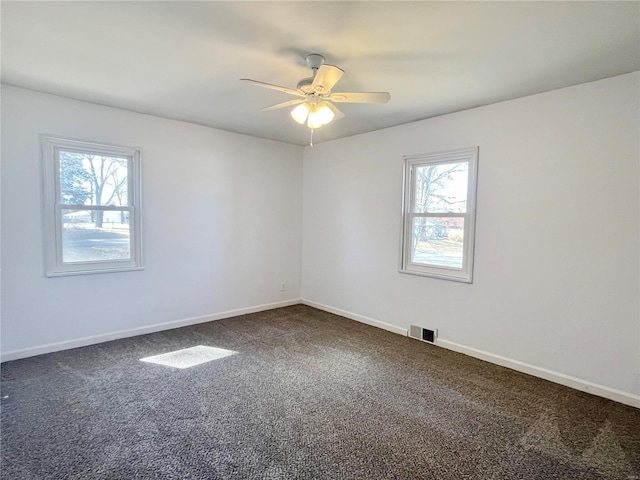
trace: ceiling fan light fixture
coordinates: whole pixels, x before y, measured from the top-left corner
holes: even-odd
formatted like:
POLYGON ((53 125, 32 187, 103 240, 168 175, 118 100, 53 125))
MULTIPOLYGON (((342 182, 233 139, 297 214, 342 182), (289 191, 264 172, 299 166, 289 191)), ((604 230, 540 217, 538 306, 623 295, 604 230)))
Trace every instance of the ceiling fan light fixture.
POLYGON ((312 105, 308 118, 307 122, 307 126, 312 129, 318 128, 329 123, 334 119, 335 115, 333 111, 329 108, 326 102, 322 102, 317 105, 312 105))
POLYGON ((332 102, 353 103, 387 103, 390 99, 390 94, 386 92, 331 92, 344 73, 345 72, 337 66, 325 64, 323 55, 311 54, 306 57, 307 64, 311 68, 313 75, 299 81, 295 90, 285 87, 250 79, 240 79, 253 85, 278 91, 296 97, 296 99, 283 102, 262 109, 263 111, 294 107, 290 113, 295 122, 308 127, 312 131, 339 119, 344 118, 344 114, 332 102))
POLYGON ((294 120, 300 124, 304 124, 307 119, 309 115, 310 109, 308 103, 302 103, 296 107, 291 111, 291 115, 294 120))

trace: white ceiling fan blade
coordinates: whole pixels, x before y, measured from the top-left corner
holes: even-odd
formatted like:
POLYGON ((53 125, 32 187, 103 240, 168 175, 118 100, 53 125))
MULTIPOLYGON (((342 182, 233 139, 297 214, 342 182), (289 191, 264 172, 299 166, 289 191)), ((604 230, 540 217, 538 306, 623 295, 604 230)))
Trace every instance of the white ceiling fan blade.
POLYGON ((326 104, 333 112, 335 116, 333 120, 333 121, 338 120, 342 118, 344 118, 345 115, 335 106, 330 102, 326 102, 326 104))
POLYGON ((239 79, 242 81, 247 82, 256 86, 257 86, 274 90, 300 97, 305 97, 305 95, 297 90, 295 90, 271 84, 250 79, 239 79))
POLYGON ((318 70, 311 86, 313 92, 320 94, 325 94, 331 91, 333 87, 340 79, 344 73, 344 71, 337 67, 330 65, 321 65, 318 70))
POLYGON ((261 109, 261 110, 266 111, 278 109, 296 105, 305 102, 305 99, 296 99, 270 106, 262 108, 261 109))
POLYGON ((390 99, 390 94, 387 92, 337 92, 332 94, 328 97, 331 101, 341 103, 376 103, 380 104, 387 103, 390 99))

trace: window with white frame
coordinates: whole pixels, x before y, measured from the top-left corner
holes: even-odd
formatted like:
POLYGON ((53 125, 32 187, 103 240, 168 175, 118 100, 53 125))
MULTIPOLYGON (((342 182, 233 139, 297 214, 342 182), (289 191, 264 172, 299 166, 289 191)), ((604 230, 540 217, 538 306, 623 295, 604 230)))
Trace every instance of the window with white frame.
POLYGON ((55 276, 121 271, 142 269, 141 250, 140 187, 140 149, 107 145, 42 135, 41 140, 44 178, 44 231, 46 276, 55 276))
POLYGON ((432 154, 404 156, 403 226, 402 231, 401 272, 428 276, 471 283, 473 274, 476 186, 478 154, 478 147, 432 154))

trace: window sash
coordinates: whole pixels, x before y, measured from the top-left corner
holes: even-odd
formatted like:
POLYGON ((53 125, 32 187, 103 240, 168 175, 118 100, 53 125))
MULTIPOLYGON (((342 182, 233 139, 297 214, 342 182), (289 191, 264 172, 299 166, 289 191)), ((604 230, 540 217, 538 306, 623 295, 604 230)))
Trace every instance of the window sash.
MULTIPOLYGON (((450 216, 450 214, 454 212, 417 212, 417 207, 415 203, 416 199, 416 188, 417 182, 416 175, 416 171, 419 167, 450 164, 461 163, 469 163, 468 160, 458 158, 454 159, 446 159, 439 161, 427 161, 411 163, 410 169, 411 175, 410 190, 410 212, 417 214, 423 213, 434 214, 438 214, 442 213, 450 216)), ((467 201, 469 197, 469 190, 470 186, 468 182, 467 187, 467 201)), ((455 212, 456 213, 466 213, 468 210, 468 201, 467 203, 465 212, 455 212)), ((469 174, 467 171, 467 175, 469 179, 469 174)))
POLYGON ((67 270, 71 271, 75 270, 75 266, 82 265, 86 267, 93 265, 102 268, 119 268, 136 267, 136 260, 135 251, 137 233, 135 229, 135 209, 131 207, 88 206, 58 204, 56 207, 56 230, 55 234, 56 240, 56 259, 58 267, 62 270, 67 270), (63 234, 64 227, 63 210, 101 211, 128 212, 129 216, 129 249, 130 255, 128 259, 101 260, 93 260, 69 262, 65 262, 63 254, 64 249, 63 234))
POLYGON ((432 268, 442 269, 446 271, 459 272, 464 271, 465 257, 465 253, 468 249, 469 236, 465 234, 469 216, 468 214, 455 213, 457 214, 410 214, 408 218, 409 226, 411 230, 411 234, 408 239, 408 244, 406 247, 407 255, 406 264, 413 266, 414 268, 421 269, 425 267, 432 268), (414 240, 414 234, 412 226, 414 218, 463 218, 465 226, 463 230, 463 245, 462 249, 463 255, 462 262, 463 266, 459 268, 440 265, 430 263, 418 262, 413 261, 416 242, 414 240))
MULTIPOLYGON (((60 170, 60 153, 64 152, 91 155, 99 155, 104 157, 119 158, 124 158, 127 162, 127 206, 132 208, 135 195, 134 184, 134 160, 135 154, 130 151, 126 154, 122 154, 125 150, 119 147, 105 146, 110 148, 104 151, 102 150, 98 151, 95 149, 72 148, 54 147, 54 168, 56 197, 55 198, 56 204, 61 203, 62 193, 61 179, 60 170)), ((100 205, 93 203, 81 205, 83 208, 90 206, 94 207, 111 206, 109 205, 100 205)), ((71 204, 62 204, 66 206, 71 204)))

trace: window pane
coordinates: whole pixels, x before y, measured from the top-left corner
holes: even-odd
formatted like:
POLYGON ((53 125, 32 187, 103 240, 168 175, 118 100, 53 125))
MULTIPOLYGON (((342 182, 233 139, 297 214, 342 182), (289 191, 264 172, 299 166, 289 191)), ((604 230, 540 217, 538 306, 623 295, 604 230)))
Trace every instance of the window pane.
POLYGON ((414 212, 421 213, 445 213, 449 212, 466 213, 466 207, 468 172, 468 162, 438 164, 419 166, 415 167, 415 185, 414 212))
POLYGON ((60 203, 70 205, 103 205, 128 206, 128 187, 127 183, 128 163, 127 158, 93 155, 60 150, 59 154, 60 180, 60 203))
POLYGON ((463 263, 464 217, 448 217, 428 218, 420 217, 413 219, 411 262, 420 264, 462 269, 463 263))
POLYGON ((63 263, 95 261, 124 260, 130 260, 130 235, 129 212, 122 211, 78 210, 62 209, 62 243, 63 263))

